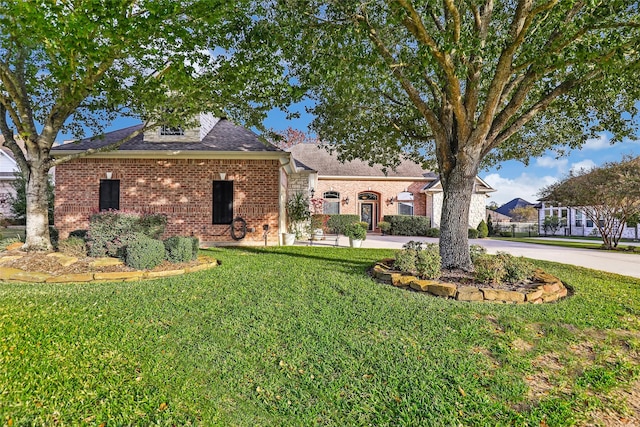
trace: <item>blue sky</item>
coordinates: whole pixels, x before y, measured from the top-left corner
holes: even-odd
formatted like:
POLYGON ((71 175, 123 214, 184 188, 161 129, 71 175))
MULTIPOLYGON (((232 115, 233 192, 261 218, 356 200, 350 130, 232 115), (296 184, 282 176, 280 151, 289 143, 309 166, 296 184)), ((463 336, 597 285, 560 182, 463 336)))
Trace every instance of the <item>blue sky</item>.
MULTIPOLYGON (((487 201, 487 205, 494 200, 499 206, 515 198, 519 197, 535 204, 538 197, 537 193, 541 188, 562 178, 572 169, 589 168, 600 165, 605 162, 618 161, 625 155, 640 156, 640 137, 613 145, 610 144, 610 134, 602 133, 599 138, 588 140, 580 150, 574 150, 567 156, 556 158, 555 153, 550 152, 540 157, 531 159, 528 166, 516 161, 510 161, 502 163, 499 168, 492 168, 480 171, 479 176, 497 190, 487 201)), ((285 114, 277 110, 272 111, 265 121, 265 127, 277 130, 283 130, 290 126, 295 129, 307 132, 312 117, 304 111, 304 104, 299 104, 296 109, 300 111, 302 117, 288 121, 285 114)), ((140 122, 129 118, 115 120, 105 131, 117 130, 140 122)), ((59 142, 70 137, 66 135, 60 135, 59 142)))

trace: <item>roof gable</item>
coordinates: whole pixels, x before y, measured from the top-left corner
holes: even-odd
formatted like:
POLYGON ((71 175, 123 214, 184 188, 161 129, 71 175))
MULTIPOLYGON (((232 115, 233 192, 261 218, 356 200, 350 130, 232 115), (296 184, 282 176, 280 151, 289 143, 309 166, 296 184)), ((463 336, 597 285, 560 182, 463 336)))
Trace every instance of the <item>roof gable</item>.
POLYGON ((510 216, 510 212, 514 209, 529 206, 533 206, 533 204, 523 199, 519 198, 515 198, 510 201, 504 204, 497 209, 495 211, 503 215, 510 216))

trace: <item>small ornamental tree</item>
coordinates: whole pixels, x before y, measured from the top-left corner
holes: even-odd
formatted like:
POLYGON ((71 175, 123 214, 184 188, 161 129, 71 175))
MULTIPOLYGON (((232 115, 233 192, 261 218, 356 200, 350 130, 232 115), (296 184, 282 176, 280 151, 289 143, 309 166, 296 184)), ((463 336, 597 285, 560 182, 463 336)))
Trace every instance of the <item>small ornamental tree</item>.
POLYGON ((508 212, 513 222, 531 222, 536 221, 538 217, 538 213, 537 209, 532 206, 520 206, 522 207, 517 207, 508 212))
POLYGON ((640 213, 640 157, 632 159, 625 159, 619 162, 612 162, 591 170, 574 172, 559 182, 546 187, 540 193, 543 198, 551 202, 558 202, 581 210, 593 222, 602 238, 604 246, 611 248, 617 247, 618 242, 627 223, 640 213))
POLYGON ((488 237, 489 233, 489 230, 487 224, 483 219, 479 224, 477 228, 478 232, 478 237, 480 238, 484 238, 488 237))

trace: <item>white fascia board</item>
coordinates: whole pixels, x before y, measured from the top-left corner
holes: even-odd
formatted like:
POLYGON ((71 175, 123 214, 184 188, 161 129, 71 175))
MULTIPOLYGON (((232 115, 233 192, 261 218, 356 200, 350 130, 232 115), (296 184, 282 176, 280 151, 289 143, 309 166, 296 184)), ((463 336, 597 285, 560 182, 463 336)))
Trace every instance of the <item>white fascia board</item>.
MULTIPOLYGON (((143 151, 120 151, 96 153, 81 158, 98 158, 103 159, 107 158, 116 159, 164 159, 168 158, 189 159, 236 159, 240 160, 245 159, 254 160, 279 159, 286 164, 288 153, 280 152, 252 152, 248 151, 244 152, 236 151, 183 151, 179 150, 169 151, 153 151, 145 150, 143 151)), ((73 154, 82 153, 83 151, 66 150, 63 152, 60 151, 52 153, 52 157, 62 157, 73 154)))
POLYGON ((426 182, 434 180, 434 178, 422 177, 424 176, 416 177, 399 177, 361 176, 340 176, 318 175, 318 180, 329 180, 370 181, 424 181, 426 182))

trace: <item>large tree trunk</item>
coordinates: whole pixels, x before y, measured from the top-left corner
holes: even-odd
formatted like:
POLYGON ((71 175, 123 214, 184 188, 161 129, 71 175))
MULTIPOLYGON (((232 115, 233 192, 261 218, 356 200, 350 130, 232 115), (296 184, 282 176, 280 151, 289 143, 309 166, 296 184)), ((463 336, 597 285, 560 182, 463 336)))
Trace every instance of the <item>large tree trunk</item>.
POLYGON ((48 175, 48 168, 35 159, 31 165, 27 178, 26 189, 26 237, 23 249, 31 251, 46 251, 52 249, 49 230, 48 201, 47 189, 48 175))
POLYGON ((447 269, 459 269, 472 272, 473 268, 470 257, 468 242, 469 214, 475 179, 477 172, 477 162, 466 156, 460 156, 450 168, 441 168, 440 172, 444 195, 440 229, 440 253, 442 260, 442 268, 447 269))

